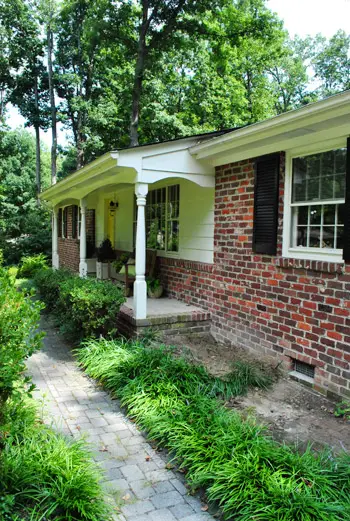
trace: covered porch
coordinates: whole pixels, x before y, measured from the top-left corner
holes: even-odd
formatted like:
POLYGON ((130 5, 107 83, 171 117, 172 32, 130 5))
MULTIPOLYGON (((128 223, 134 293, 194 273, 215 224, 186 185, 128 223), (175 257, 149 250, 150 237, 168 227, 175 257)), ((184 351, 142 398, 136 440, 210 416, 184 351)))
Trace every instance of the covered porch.
POLYGON ((164 298, 157 300, 147 299, 146 264, 146 251, 152 241, 151 247, 156 248, 158 257, 165 257, 213 262, 214 189, 215 183, 213 167, 198 161, 191 154, 189 149, 194 143, 193 137, 178 141, 141 147, 108 153, 45 191, 40 197, 52 207, 52 264, 54 268, 63 267, 59 245, 69 240, 69 229, 62 221, 62 209, 72 205, 78 207, 76 247, 79 251, 79 273, 82 278, 96 273, 97 260, 88 245, 89 212, 94 211, 94 251, 104 239, 109 239, 115 250, 127 252, 134 256, 134 270, 133 297, 129 298, 121 311, 121 315, 128 326, 134 329, 156 326, 162 330, 161 324, 168 324, 168 330, 181 330, 187 324, 194 328, 204 328, 209 325, 196 323, 209 321, 208 315, 200 309, 175 300, 164 298), (158 214, 157 221, 150 219, 149 212, 168 212, 172 214, 159 225, 162 215, 158 214), (146 208, 147 200, 153 201, 148 214, 146 208))

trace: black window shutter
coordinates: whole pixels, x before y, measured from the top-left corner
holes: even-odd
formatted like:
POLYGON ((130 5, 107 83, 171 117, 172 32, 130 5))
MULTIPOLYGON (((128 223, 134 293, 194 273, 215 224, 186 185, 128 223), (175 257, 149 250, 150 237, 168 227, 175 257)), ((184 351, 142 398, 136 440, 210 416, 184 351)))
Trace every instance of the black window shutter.
POLYGON ((62 238, 62 208, 59 208, 58 213, 58 237, 62 238))
POLYGON ((279 196, 279 181, 280 159, 280 154, 273 154, 260 157, 255 161, 255 183, 254 206, 253 246, 253 251, 262 254, 276 255, 277 249, 278 202, 279 196))
POLYGON ((343 258, 345 262, 350 262, 350 138, 348 138, 347 141, 346 169, 346 185, 345 200, 344 223, 344 239, 343 254, 343 258))
POLYGON ((63 211, 63 219, 64 237, 67 238, 68 236, 68 207, 65 207, 63 211))
POLYGON ((75 204, 72 208, 72 238, 77 238, 77 234, 78 216, 78 206, 76 205, 75 204))

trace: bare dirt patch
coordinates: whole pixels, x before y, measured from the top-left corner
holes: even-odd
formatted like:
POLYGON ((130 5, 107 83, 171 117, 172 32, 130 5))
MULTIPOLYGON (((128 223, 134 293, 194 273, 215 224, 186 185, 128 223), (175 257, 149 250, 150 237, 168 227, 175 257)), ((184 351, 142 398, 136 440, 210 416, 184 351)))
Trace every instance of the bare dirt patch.
POLYGON ((333 413, 335 404, 314 391, 282 374, 276 368, 269 358, 257 358, 243 350, 216 343, 210 335, 203 338, 182 337, 175 340, 171 338, 171 344, 179 347, 179 351, 185 351, 193 362, 203 364, 212 375, 223 376, 231 371, 234 361, 243 360, 258 365, 273 376, 275 381, 270 389, 266 390, 253 389, 245 396, 230 401, 227 406, 241 410, 243 414, 256 416, 257 420, 265 425, 273 438, 280 442, 284 441, 289 444, 296 444, 302 451, 310 441, 316 450, 320 449, 326 445, 331 446, 336 453, 344 449, 350 452, 350 422, 334 417, 333 413))

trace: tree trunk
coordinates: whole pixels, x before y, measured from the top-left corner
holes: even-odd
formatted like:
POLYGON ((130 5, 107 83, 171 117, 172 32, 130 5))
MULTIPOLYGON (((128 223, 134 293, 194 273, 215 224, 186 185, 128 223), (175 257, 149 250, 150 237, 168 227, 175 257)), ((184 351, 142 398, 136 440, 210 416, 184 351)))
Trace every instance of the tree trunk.
POLYGON ((55 97, 53 81, 53 68, 52 63, 53 41, 53 34, 50 24, 47 31, 47 42, 48 64, 48 77, 50 98, 51 120, 52 139, 51 152, 51 183, 52 185, 56 184, 57 180, 57 173, 56 169, 57 159, 57 112, 55 104, 55 97))
POLYGON ((78 170, 84 166, 85 158, 84 149, 84 145, 85 137, 83 132, 82 123, 82 116, 81 112, 80 112, 77 117, 77 134, 76 132, 77 138, 76 142, 77 152, 77 170, 78 170))
POLYGON ((36 178, 37 200, 40 205, 40 201, 38 197, 41 191, 41 174, 40 169, 41 165, 40 156, 40 132, 39 109, 39 101, 38 84, 38 80, 37 73, 35 73, 34 87, 35 99, 35 110, 36 114, 34 127, 35 127, 36 152, 36 178))
POLYGON ((140 102, 142 89, 143 77, 147 52, 146 39, 147 32, 152 19, 155 13, 155 9, 149 17, 148 12, 149 5, 148 0, 142 0, 143 13, 142 16, 142 23, 140 29, 135 70, 134 81, 132 93, 132 103, 130 127, 130 146, 138 146, 138 128, 139 122, 140 102))
POLYGON ((136 62, 133 88, 132 95, 132 109, 131 113, 130 134, 130 146, 138 146, 138 129, 139 121, 140 103, 143 79, 144 70, 145 66, 146 48, 144 37, 141 32, 139 40, 137 58, 136 62))

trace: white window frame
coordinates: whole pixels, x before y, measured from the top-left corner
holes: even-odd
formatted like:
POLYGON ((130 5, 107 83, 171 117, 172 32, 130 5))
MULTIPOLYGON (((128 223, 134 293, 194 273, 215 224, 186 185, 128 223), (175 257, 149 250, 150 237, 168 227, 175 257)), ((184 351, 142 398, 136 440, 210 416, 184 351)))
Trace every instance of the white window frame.
MULTIPOLYGON (((283 221, 283 234, 282 257, 304 260, 332 262, 337 263, 343 263, 343 250, 338 250, 302 247, 291 247, 292 231, 292 193, 293 171, 293 159, 296 158, 329 151, 341 148, 346 148, 346 138, 331 140, 313 146, 301 147, 291 150, 286 153, 285 173, 284 200, 283 221)), ((343 204, 346 198, 339 200, 332 200, 331 204, 343 204)), ((319 204, 326 204, 328 201, 323 201, 319 204)))

